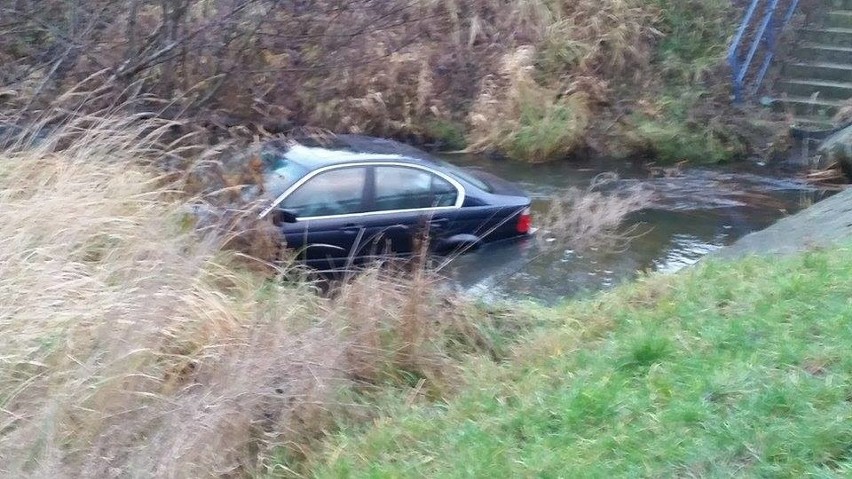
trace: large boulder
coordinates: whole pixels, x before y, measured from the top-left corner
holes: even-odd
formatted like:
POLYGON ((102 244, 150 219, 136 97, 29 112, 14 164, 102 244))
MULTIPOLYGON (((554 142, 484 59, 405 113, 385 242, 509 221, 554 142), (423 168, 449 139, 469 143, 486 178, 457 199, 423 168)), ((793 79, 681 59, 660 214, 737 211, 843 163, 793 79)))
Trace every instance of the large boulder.
POLYGON ((848 178, 852 179, 852 123, 824 140, 818 149, 818 153, 821 157, 820 164, 830 165, 836 161, 848 178))

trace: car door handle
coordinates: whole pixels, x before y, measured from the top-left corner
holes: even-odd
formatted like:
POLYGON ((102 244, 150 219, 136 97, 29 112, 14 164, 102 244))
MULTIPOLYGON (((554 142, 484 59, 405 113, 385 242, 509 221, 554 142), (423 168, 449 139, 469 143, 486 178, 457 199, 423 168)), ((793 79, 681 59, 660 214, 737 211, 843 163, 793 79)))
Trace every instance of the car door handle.
POLYGON ((448 221, 445 217, 440 219, 434 219, 429 222, 430 229, 440 229, 446 227, 448 223, 448 221))
POLYGON ((351 224, 347 224, 343 226, 342 231, 343 233, 348 235, 352 235, 356 234, 363 229, 363 225, 351 224))

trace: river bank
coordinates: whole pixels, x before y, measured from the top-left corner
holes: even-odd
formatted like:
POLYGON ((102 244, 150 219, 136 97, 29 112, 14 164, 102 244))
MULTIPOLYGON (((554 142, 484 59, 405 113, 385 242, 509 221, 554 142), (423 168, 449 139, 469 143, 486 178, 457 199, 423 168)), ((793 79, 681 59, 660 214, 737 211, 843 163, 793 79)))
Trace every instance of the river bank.
POLYGON ((816 248, 827 248, 840 243, 848 242, 852 237, 852 189, 847 189, 827 199, 821 201, 792 216, 786 217, 764 229, 747 235, 728 247, 715 252, 713 256, 725 259, 735 259, 751 254, 757 254, 767 256, 786 256, 816 248))
POLYGON ((585 1, 514 0, 498 3, 481 0, 354 2, 207 2, 203 7, 187 0, 166 4, 90 0, 77 4, 50 0, 46 3, 18 1, 6 16, 20 20, 15 34, 0 38, 0 109, 35 113, 55 106, 77 111, 73 102, 88 97, 86 112, 121 104, 134 113, 145 112, 181 121, 181 134, 205 135, 217 141, 319 129, 342 133, 363 133, 452 150, 485 151, 530 162, 597 156, 645 156, 659 162, 717 163, 767 153, 784 142, 771 121, 784 117, 757 109, 746 114, 730 105, 730 84, 723 57, 743 12, 744 2, 725 0, 625 0, 585 1), (66 53, 66 42, 85 47, 66 53))
MULTIPOLYGON (((1 23, 16 34, 0 36, 0 123, 22 126, 29 136, 2 144, 0 169, 0 475, 12 477, 130 477, 479 476, 645 475, 652 476, 844 474, 851 469, 849 314, 852 254, 842 247, 778 261, 749 258, 726 264, 711 260, 673 275, 646 275, 617 287, 612 269, 590 254, 583 278, 600 278, 612 290, 548 307, 535 302, 484 303, 437 287, 438 280, 423 270, 412 276, 362 274, 331 297, 321 296, 291 268, 271 226, 237 214, 199 235, 184 203, 188 195, 229 204, 260 174, 249 147, 272 135, 355 131, 453 150, 464 149, 520 160, 526 171, 551 177, 558 160, 608 156, 659 163, 714 163, 767 155, 786 144, 775 115, 762 110, 748 118, 732 106, 723 56, 745 2, 738 0, 438 0, 205 1, 23 0, 6 9, 1 23)), ((744 175, 715 172, 668 178, 669 169, 653 169, 648 179, 669 194, 651 254, 623 258, 630 277, 669 250, 684 252, 659 264, 681 266, 796 207, 799 188, 744 175), (745 193, 754 184, 795 193, 781 203, 745 193), (720 213, 710 221, 696 202, 720 213), (693 236, 675 230, 686 224, 693 236)), ((562 280, 547 269, 514 291, 543 291, 562 280)), ((574 252, 563 251, 556 265, 578 260, 574 252)))

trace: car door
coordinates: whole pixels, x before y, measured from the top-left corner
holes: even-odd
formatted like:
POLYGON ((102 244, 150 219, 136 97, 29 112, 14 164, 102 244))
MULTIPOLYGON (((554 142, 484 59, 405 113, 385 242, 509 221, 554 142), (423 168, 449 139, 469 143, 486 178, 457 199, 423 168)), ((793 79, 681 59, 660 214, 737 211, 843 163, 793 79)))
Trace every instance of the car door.
POLYGON ((282 230, 287 246, 297 251, 302 259, 310 266, 320 269, 337 269, 346 263, 348 258, 358 255, 358 250, 364 239, 365 229, 359 217, 367 210, 367 189, 372 186, 368 181, 368 166, 349 166, 330 169, 311 176, 284 198, 278 207, 296 214, 296 222, 282 224, 282 230))
POLYGON ((453 233, 454 220, 463 195, 461 188, 451 182, 446 178, 426 168, 412 165, 394 165, 374 165, 373 176, 374 185, 371 189, 370 217, 365 220, 366 234, 372 248, 371 255, 391 254, 405 256, 411 254, 415 247, 415 240, 428 234, 431 241, 436 241, 446 235, 453 233))

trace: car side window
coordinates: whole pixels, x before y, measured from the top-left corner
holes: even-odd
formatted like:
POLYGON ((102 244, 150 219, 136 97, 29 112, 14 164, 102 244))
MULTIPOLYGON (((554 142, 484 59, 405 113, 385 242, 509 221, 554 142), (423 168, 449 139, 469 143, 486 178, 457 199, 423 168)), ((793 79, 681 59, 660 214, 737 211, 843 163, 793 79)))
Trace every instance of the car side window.
POLYGON ((375 203, 376 209, 382 211, 451 206, 455 204, 459 194, 457 188, 441 177, 432 173, 420 169, 394 166, 378 166, 375 170, 375 203))
POLYGON ((364 194, 367 175, 367 170, 364 166, 336 169, 318 174, 301 185, 281 202, 280 207, 293 212, 299 217, 308 217, 338 215, 364 212, 364 194))

